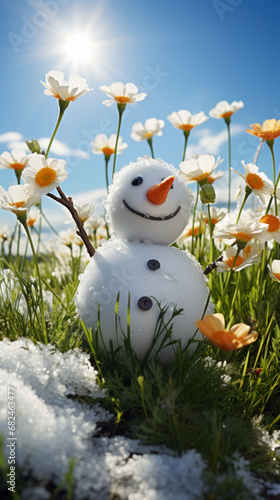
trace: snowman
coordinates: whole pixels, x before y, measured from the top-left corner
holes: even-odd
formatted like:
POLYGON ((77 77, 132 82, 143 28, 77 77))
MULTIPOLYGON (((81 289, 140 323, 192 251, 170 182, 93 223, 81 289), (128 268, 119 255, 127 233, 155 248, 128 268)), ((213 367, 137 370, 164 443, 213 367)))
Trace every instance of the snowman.
MULTIPOLYGON (((195 322, 205 314, 213 313, 213 305, 209 299, 209 291, 202 267, 190 253, 170 246, 182 233, 190 217, 193 198, 186 186, 186 182, 174 167, 159 159, 152 159, 146 156, 124 167, 115 175, 106 200, 105 205, 108 220, 114 233, 112 237, 98 248, 81 276, 76 298, 77 311, 87 327, 99 328, 103 344, 108 351, 111 342, 114 348, 123 345, 125 336, 129 333, 131 345, 140 361, 146 358, 148 351, 151 359, 156 355, 163 365, 169 365, 174 359, 174 345, 167 345, 159 350, 161 338, 154 342, 158 331, 160 313, 164 309, 163 321, 160 325, 169 325, 172 317, 172 327, 171 340, 180 341, 183 350, 197 330, 195 322), (172 314, 178 309, 182 309, 181 315, 172 314), (129 330, 127 326, 129 316, 129 330)), ((194 339, 201 338, 199 333, 194 339)), ((196 344, 191 342, 190 349, 196 344)))

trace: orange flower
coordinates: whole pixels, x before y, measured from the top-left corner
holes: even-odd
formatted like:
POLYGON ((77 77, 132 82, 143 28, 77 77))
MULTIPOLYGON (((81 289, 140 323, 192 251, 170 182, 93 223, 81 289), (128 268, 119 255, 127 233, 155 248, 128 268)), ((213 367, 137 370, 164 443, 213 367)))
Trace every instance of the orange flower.
POLYGON ((280 136, 280 120, 276 121, 276 119, 269 119, 271 120, 266 120, 264 121, 262 127, 259 123, 251 124, 252 130, 248 129, 245 130, 252 135, 254 135, 267 141, 267 140, 271 141, 280 136))
POLYGON ((234 325, 230 330, 226 330, 224 317, 221 313, 207 315, 203 320, 198 320, 196 324, 198 328, 211 342, 215 346, 226 351, 232 351, 246 346, 253 342, 257 339, 258 333, 256 332, 249 333, 251 327, 242 323, 234 325))

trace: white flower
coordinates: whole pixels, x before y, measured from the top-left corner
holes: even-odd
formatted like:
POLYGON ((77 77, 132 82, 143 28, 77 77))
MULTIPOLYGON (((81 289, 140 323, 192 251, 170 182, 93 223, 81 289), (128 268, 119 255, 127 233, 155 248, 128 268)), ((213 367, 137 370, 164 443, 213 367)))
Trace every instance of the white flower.
POLYGON ((230 218, 227 214, 222 221, 215 226, 213 234, 213 238, 220 238, 229 240, 233 239, 243 244, 247 244, 251 239, 258 238, 265 233, 268 227, 268 224, 261 223, 258 221, 240 221, 236 224, 237 223, 229 223, 230 218))
POLYGON ((96 207, 96 205, 92 203, 80 204, 74 203, 74 207, 76 210, 79 218, 82 224, 86 221, 87 221, 94 211, 96 207))
POLYGON ((0 232, 0 242, 1 244, 6 241, 10 241, 11 235, 10 231, 7 225, 5 225, 1 227, 0 232))
POLYGON ((49 95, 64 101, 75 101, 79 97, 83 95, 92 90, 87 84, 85 79, 79 76, 80 75, 71 74, 68 83, 64 78, 64 72, 52 70, 45 75, 46 82, 40 81, 45 87, 44 94, 49 95))
POLYGON ((29 227, 33 227, 36 222, 40 217, 41 216, 39 208, 33 207, 32 208, 28 210, 27 217, 27 224, 29 227))
POLYGON ((155 135, 162 136, 162 128, 163 128, 165 124, 163 120, 158 120, 155 118, 151 118, 146 120, 144 125, 140 122, 135 123, 132 128, 131 135, 132 139, 136 141, 141 141, 146 140, 151 138, 155 135))
POLYGON ((25 186, 21 185, 16 185, 9 187, 8 192, 5 191, 1 185, 0 188, 0 208, 5 209, 3 210, 8 210, 16 214, 22 213, 26 212, 28 208, 29 208, 39 202, 40 196, 37 195, 29 196, 26 191, 25 186))
POLYGON ((239 254, 236 259, 237 248, 230 247, 222 253, 223 257, 222 261, 217 262, 217 271, 220 272, 228 271, 230 269, 234 269, 234 271, 240 271, 246 267, 250 266, 256 262, 260 261, 260 254, 263 248, 258 244, 253 243, 247 247, 245 247, 239 254))
POLYGON ((262 204, 266 205, 271 195, 273 194, 274 188, 273 184, 264 173, 261 173, 256 165, 252 163, 247 164, 243 161, 241 161, 246 175, 243 175, 236 170, 232 168, 232 170, 244 179, 247 185, 251 188, 253 192, 260 200, 262 204))
MULTIPOLYGON (((210 210, 211 224, 214 225, 215 225, 219 222, 226 216, 227 212, 225 209, 219 209, 211 205, 210 210)), ((209 219, 208 214, 207 212, 201 212, 201 217, 203 221, 207 224, 209 223, 209 219)))
POLYGON ((102 217, 97 217, 97 216, 88 219, 85 224, 85 230, 88 232, 93 232, 97 230, 104 221, 103 221, 102 217))
POLYGON ((196 126, 201 124, 210 119, 206 116, 205 116, 204 112, 200 112, 196 114, 192 115, 189 110, 181 110, 177 112, 172 112, 172 114, 167 117, 170 122, 172 123, 175 128, 181 129, 184 131, 189 131, 196 126))
POLYGON ((180 163, 179 165, 181 174, 183 174, 188 183, 204 181, 210 177, 219 164, 221 164, 223 160, 220 160, 220 156, 216 161, 213 155, 196 155, 191 158, 180 163))
MULTIPOLYGON (((92 150, 93 154, 102 154, 102 152, 105 156, 110 157, 115 152, 116 138, 116 134, 112 134, 109 138, 104 134, 97 134, 93 142, 91 142, 92 150)), ((123 141, 122 137, 119 136, 117 148, 117 154, 121 154, 128 146, 127 144, 122 142, 123 141)))
POLYGON ((233 101, 230 105, 227 101, 223 100, 223 101, 218 102, 215 107, 209 111, 209 115, 213 118, 229 118, 230 116, 244 107, 244 103, 241 101, 233 101))
POLYGON ((138 94, 138 89, 136 85, 132 83, 123 84, 122 82, 116 82, 108 86, 106 85, 100 86, 100 90, 107 94, 111 98, 101 103, 109 107, 115 102, 119 104, 123 104, 134 103, 144 100, 147 94, 142 92, 138 94))
POLYGON ((30 156, 26 154, 25 150, 21 149, 15 149, 10 152, 10 153, 6 151, 4 152, 0 155, 0 169, 10 168, 18 171, 22 171, 26 165, 30 156))
POLYGON ((280 221, 279 217, 270 214, 266 214, 259 219, 259 222, 262 223, 268 224, 268 227, 264 234, 262 234, 259 238, 264 241, 268 241, 272 239, 276 241, 278 243, 280 243, 280 221))
POLYGON ((76 236, 76 232, 75 228, 69 228, 71 229, 60 231, 59 234, 59 242, 64 245, 68 247, 71 247, 75 240, 76 236))
POLYGON ((48 193, 58 186, 67 178, 68 174, 66 170, 66 162, 61 159, 54 159, 50 158, 46 159, 44 155, 35 153, 30 156, 27 167, 24 170, 22 176, 23 181, 26 183, 24 187, 29 195, 37 194, 40 198, 44 194, 48 193))
POLYGON ((275 281, 278 281, 280 284, 280 260, 273 260, 271 266, 271 268, 268 264, 269 273, 270 277, 275 281))
POLYGON ((236 259, 237 248, 230 247, 222 253, 223 260, 216 263, 218 272, 222 272, 226 271, 230 269, 234 269, 236 271, 240 271, 246 267, 250 266, 250 265, 259 260, 259 255, 256 250, 256 253, 252 252, 248 253, 248 251, 244 252, 245 249, 240 252, 236 259))

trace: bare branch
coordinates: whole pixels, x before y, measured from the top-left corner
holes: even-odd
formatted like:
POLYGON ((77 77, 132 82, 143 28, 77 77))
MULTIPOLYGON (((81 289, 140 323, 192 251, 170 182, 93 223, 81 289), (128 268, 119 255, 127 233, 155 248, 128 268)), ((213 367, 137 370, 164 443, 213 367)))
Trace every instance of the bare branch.
POLYGON ((60 187, 56 187, 57 190, 60 196, 60 198, 50 193, 47 194, 47 196, 53 199, 67 208, 71 214, 72 217, 76 224, 78 229, 77 229, 76 233, 83 241, 91 258, 95 254, 95 250, 91 243, 85 230, 80 220, 77 212, 73 205, 73 201, 71 197, 67 198, 67 197, 64 193, 60 187))

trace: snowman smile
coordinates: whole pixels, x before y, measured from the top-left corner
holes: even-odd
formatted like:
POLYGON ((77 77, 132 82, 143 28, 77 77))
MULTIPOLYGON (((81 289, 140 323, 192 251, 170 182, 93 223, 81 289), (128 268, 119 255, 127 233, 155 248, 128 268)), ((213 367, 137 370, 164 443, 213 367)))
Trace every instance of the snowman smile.
POLYGON ((128 205, 128 204, 124 199, 123 201, 125 207, 133 213, 137 215, 146 219, 157 221, 161 221, 168 220, 174 217, 178 214, 181 209, 181 206, 177 206, 179 207, 173 212, 168 215, 164 216, 153 216, 146 213, 144 213, 140 212, 128 205))

